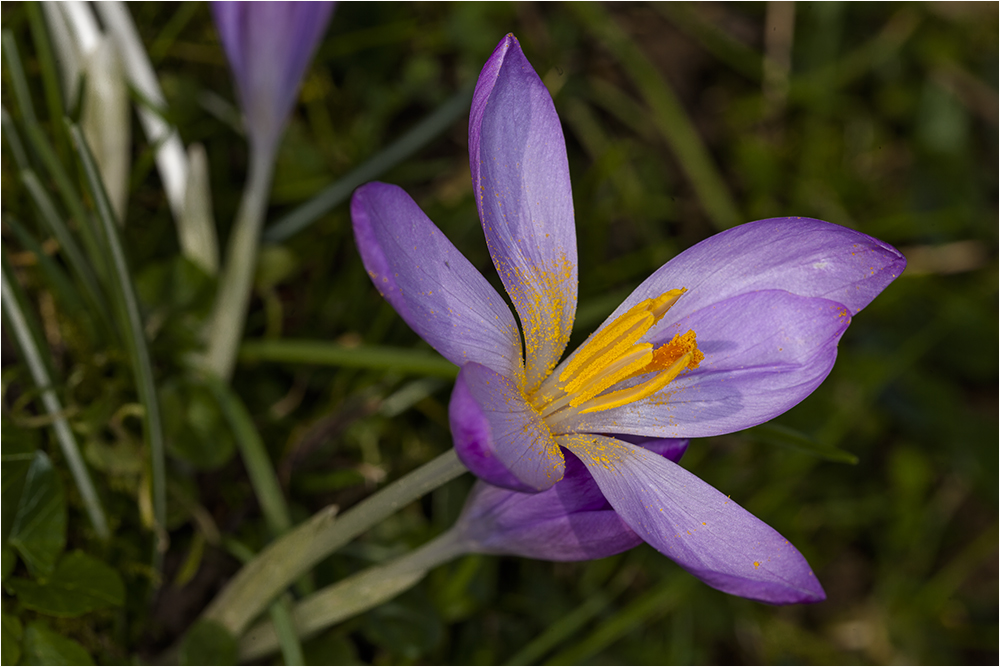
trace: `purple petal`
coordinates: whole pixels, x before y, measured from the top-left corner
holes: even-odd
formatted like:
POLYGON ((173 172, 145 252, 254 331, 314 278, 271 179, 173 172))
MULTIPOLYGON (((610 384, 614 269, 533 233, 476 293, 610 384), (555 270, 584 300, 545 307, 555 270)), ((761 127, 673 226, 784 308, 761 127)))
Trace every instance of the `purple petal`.
POLYGON ((519 493, 478 482, 471 492, 456 527, 464 536, 476 544, 476 552, 515 555, 546 560, 567 561, 601 558, 623 552, 641 543, 642 539, 624 523, 607 501, 583 464, 569 456, 566 461, 566 473, 562 481, 541 493, 519 493))
POLYGON ((564 137, 550 94, 530 65, 513 35, 505 36, 481 71, 472 103, 469 128, 470 163, 479 212, 490 252, 501 278, 517 309, 525 333, 527 382, 529 390, 541 382, 561 356, 571 333, 577 298, 577 261, 573 205, 564 137))
POLYGON ((681 439, 673 438, 654 438, 624 434, 615 434, 615 439, 644 448, 666 458, 677 464, 683 456, 689 446, 690 440, 685 438, 681 439))
POLYGON ((326 28, 336 3, 330 2, 213 2, 212 13, 235 78, 251 141, 260 150, 271 151, 278 139, 297 96, 297 91, 316 47, 326 28))
POLYGON ((851 320, 844 306, 824 299, 801 297, 781 291, 761 291, 737 296, 699 311, 657 332, 655 343, 669 340, 675 333, 695 330, 699 348, 706 356, 697 369, 685 373, 649 398, 608 410, 549 420, 554 432, 625 433, 655 437, 702 437, 734 432, 762 423, 790 409, 816 389, 829 373, 836 358, 837 344, 851 320))
POLYGON ((540 491, 549 488, 563 477, 564 467, 563 454, 553 439, 550 431, 536 410, 526 402, 521 388, 517 383, 477 363, 470 363, 463 366, 457 379, 449 409, 449 418, 456 450, 461 461, 476 475, 492 484, 518 490, 540 491))
POLYGON ((644 449, 606 437, 581 435, 560 437, 559 442, 577 456, 588 468, 604 495, 626 523, 644 540, 709 585, 725 592, 773 604, 789 604, 824 600, 825 593, 803 556, 782 536, 724 495, 681 467, 644 449))
POLYGON ((662 324, 680 319, 694 312, 737 295, 759 290, 783 290, 800 296, 825 298, 845 305, 853 316, 862 309, 904 270, 906 260, 897 250, 877 239, 844 227, 808 218, 777 218, 748 223, 717 234, 684 251, 659 269, 638 287, 607 320, 607 324, 642 300, 659 295, 671 289, 687 288, 688 292, 674 305, 662 324))
POLYGON ((521 345, 517 326, 509 309, 499 294, 428 218, 405 192, 398 187, 381 183, 370 183, 356 190, 350 206, 357 244, 366 268, 375 285, 413 330, 445 357, 457 365, 473 362, 480 363, 507 377, 521 378, 521 345))

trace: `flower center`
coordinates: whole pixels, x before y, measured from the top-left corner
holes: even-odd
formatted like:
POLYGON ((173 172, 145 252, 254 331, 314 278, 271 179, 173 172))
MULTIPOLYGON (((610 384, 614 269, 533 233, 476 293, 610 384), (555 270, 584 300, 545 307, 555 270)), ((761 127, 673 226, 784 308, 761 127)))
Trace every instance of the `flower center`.
POLYGON ((560 372, 549 376, 531 397, 531 403, 545 419, 569 407, 581 414, 613 408, 646 398, 665 386, 685 370, 697 368, 704 356, 698 349, 694 331, 676 335, 671 341, 656 348, 651 344, 638 342, 667 312, 686 290, 682 288, 668 291, 660 296, 640 302, 586 341, 560 372), (653 374, 632 386, 606 393, 613 386, 636 377, 653 374))

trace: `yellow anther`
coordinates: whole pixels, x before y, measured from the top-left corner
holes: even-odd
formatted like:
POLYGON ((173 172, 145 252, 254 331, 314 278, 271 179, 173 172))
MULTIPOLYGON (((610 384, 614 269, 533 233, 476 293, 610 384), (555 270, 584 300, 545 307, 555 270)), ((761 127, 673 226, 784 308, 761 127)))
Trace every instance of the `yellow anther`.
MULTIPOLYGON (((632 376, 659 371, 653 378, 631 388, 615 391, 590 401, 579 411, 582 414, 615 408, 646 398, 663 388, 677 377, 684 370, 697 368, 705 356, 697 349, 695 333, 690 330, 682 335, 677 335, 668 343, 660 347, 654 352, 650 363, 632 376)), ((575 406, 580 403, 570 403, 575 406)))
POLYGON ((559 382, 569 382, 582 368, 585 375, 594 375, 601 372, 644 335, 655 323, 659 321, 687 289, 681 288, 666 292, 658 297, 644 300, 631 308, 589 339, 568 363, 559 376, 559 382))
POLYGON ((634 345, 632 350, 621 356, 605 368, 602 373, 588 373, 584 376, 575 378, 565 389, 572 397, 570 401, 570 406, 576 406, 596 396, 613 385, 638 373, 653 362, 654 356, 653 348, 651 344, 634 345))

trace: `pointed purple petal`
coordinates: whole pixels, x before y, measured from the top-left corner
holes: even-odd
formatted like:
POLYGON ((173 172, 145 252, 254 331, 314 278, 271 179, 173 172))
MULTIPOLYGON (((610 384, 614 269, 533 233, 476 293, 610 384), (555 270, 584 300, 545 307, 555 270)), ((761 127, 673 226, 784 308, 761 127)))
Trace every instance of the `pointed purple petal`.
POLYGON ((573 457, 567 457, 565 479, 541 493, 519 493, 478 482, 470 494, 456 528, 476 545, 476 550, 483 553, 515 555, 546 560, 567 561, 601 558, 620 553, 640 544, 642 540, 614 511, 583 464, 573 457))
POLYGON ((550 431, 535 409, 528 405, 519 384, 475 362, 462 366, 449 407, 449 418, 456 450, 460 459, 473 473, 492 484, 518 490, 540 491, 549 488, 563 477, 564 467, 563 454, 553 439, 550 431))
POLYGON ((325 30, 336 4, 331 2, 216 2, 211 5, 213 16, 233 72, 251 140, 257 148, 270 151, 276 143, 297 97, 298 90, 313 53, 325 30))
POLYGON ((541 382, 561 356, 571 333, 577 298, 577 259, 573 205, 564 137, 550 94, 530 65, 513 35, 506 35, 485 65, 477 84, 470 113, 469 140, 473 186, 488 246, 501 278, 517 309, 525 333, 527 382, 529 389, 541 382))
POLYGON ((853 316, 863 308, 903 271, 907 260, 896 250, 882 241, 841 226, 810 218, 777 218, 748 223, 717 234, 684 251, 658 270, 639 286, 607 320, 611 321, 642 300, 659 295, 671 289, 687 288, 688 292, 675 304, 665 319, 675 321, 710 305, 747 292, 778 289, 802 296, 825 298, 845 305, 853 316))
POLYGON ((825 593, 805 559, 786 539, 724 495, 681 467, 643 449, 604 436, 561 436, 558 441, 577 456, 587 467, 607 499, 627 524, 648 543, 709 585, 725 592, 773 604, 789 604, 825 600, 825 593))
POLYGON ((623 434, 615 434, 614 438, 646 449, 666 458, 677 464, 683 456, 689 446, 690 440, 685 438, 681 439, 673 438, 652 438, 644 436, 639 436, 623 434))
POLYGON ((836 355, 838 342, 851 320, 844 306, 824 299, 802 297, 780 291, 764 291, 740 295, 696 312, 669 327, 659 329, 654 342, 668 341, 675 333, 695 330, 699 349, 706 356, 697 369, 686 372, 651 397, 616 408, 572 417, 556 422, 550 418, 554 432, 625 433, 655 437, 704 437, 737 431, 757 425, 787 411, 815 390, 831 371, 836 355))
POLYGON ((508 377, 521 377, 520 337, 512 315, 500 296, 401 188, 381 183, 370 183, 358 189, 352 198, 351 211, 357 244, 366 268, 375 285, 413 330, 445 357, 457 365, 473 362, 480 363, 508 377))

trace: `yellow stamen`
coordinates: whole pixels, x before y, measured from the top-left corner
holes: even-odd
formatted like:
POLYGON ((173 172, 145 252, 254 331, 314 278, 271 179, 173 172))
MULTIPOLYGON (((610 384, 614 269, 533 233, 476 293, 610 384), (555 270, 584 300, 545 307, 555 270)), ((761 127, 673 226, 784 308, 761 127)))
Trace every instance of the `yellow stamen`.
MULTIPOLYGON (((689 331, 682 335, 675 335, 671 342, 657 348, 649 365, 634 375, 659 371, 652 379, 630 388, 616 391, 592 400, 580 410, 581 414, 614 408, 646 398, 664 387, 685 370, 697 368, 704 356, 697 348, 695 332, 689 331)), ((573 406, 579 404, 570 402, 573 406)))
POLYGON ((567 407, 582 407, 581 413, 607 409, 645 398, 659 390, 688 368, 696 368, 704 356, 697 348, 694 331, 689 331, 654 350, 651 344, 638 342, 667 312, 686 290, 676 289, 638 303, 590 338, 558 375, 558 384, 549 385, 549 389, 536 394, 533 400, 545 418, 567 407), (655 372, 654 377, 634 387, 613 392, 605 396, 600 394, 615 385, 631 378, 655 372))

